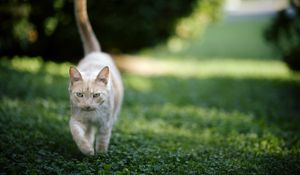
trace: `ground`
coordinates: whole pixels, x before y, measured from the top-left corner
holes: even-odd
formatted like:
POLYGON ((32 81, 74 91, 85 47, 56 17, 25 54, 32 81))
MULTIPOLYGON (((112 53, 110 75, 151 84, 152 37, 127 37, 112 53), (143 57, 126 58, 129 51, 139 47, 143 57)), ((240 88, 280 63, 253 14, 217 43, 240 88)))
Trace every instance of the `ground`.
POLYGON ((68 69, 71 63, 61 63, 45 62, 40 58, 15 57, 11 59, 2 58, 0 62, 0 168, 0 173, 17 174, 21 173, 28 174, 298 174, 300 170, 300 78, 299 74, 290 72, 282 61, 268 57, 269 51, 263 51, 259 47, 255 55, 251 55, 247 58, 227 55, 216 58, 211 58, 207 55, 197 57, 197 50, 189 51, 186 57, 182 58, 186 50, 181 53, 165 53, 160 50, 147 52, 132 56, 125 56, 125 60, 140 60, 133 66, 126 66, 122 61, 118 64, 123 68, 123 78, 126 91, 122 111, 113 131, 110 147, 108 153, 90 157, 86 157, 80 153, 71 137, 68 125, 70 111, 67 87, 68 83, 68 69), (145 66, 142 72, 137 66, 145 66), (260 59, 263 54, 266 58, 260 59))

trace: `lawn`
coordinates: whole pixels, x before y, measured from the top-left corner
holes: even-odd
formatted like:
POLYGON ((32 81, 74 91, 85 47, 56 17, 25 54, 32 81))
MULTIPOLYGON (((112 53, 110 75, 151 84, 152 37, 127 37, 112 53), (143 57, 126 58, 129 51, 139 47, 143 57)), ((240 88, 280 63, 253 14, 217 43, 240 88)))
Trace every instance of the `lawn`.
POLYGON ((59 64, 48 62, 44 62, 37 58, 16 57, 11 60, 1 59, 0 70, 1 93, 0 104, 0 142, 0 172, 35 174, 189 174, 294 174, 300 173, 300 107, 300 92, 299 75, 290 73, 284 64, 276 60, 208 60, 193 60, 188 63, 184 61, 156 60, 156 64, 162 66, 168 63, 174 67, 165 72, 144 75, 131 72, 123 73, 124 82, 126 89, 126 93, 122 112, 114 128, 109 153, 92 157, 85 157, 77 149, 71 137, 68 126, 69 112, 69 103, 67 89, 69 63, 59 64))
MULTIPOLYGON (((290 72, 283 62, 276 59, 270 59, 274 56, 257 35, 258 30, 251 28, 265 25, 260 21, 254 25, 246 24, 240 25, 240 32, 247 28, 251 39, 245 45, 241 44, 246 39, 237 36, 235 41, 222 47, 214 46, 218 38, 226 35, 213 25, 206 39, 214 44, 207 46, 198 41, 181 51, 174 53, 168 51, 164 48, 145 52, 123 60, 123 79, 126 90, 122 111, 114 129, 108 153, 90 157, 86 157, 80 153, 71 137, 68 125, 70 115, 68 92, 68 70, 71 63, 62 63, 44 62, 41 58, 15 57, 11 59, 0 58, 0 174, 244 174, 300 174, 300 75, 290 72), (216 58, 211 55, 216 50, 216 58)), ((220 29, 229 31, 235 29, 226 24, 220 29)))

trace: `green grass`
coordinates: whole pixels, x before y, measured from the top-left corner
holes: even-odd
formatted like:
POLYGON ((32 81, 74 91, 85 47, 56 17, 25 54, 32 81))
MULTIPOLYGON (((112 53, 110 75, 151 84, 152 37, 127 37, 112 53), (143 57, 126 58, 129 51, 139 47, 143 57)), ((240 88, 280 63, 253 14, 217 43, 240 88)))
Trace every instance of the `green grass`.
POLYGON ((17 57, 11 60, 0 59, 0 173, 17 174, 21 173, 28 174, 298 174, 300 170, 300 76, 290 73, 284 64, 275 60, 242 60, 234 59, 212 60, 162 60, 158 63, 165 71, 158 75, 139 75, 132 73, 124 73, 123 76, 126 92, 122 111, 118 121, 114 128, 109 153, 92 157, 84 157, 76 147, 68 128, 69 110, 69 104, 67 88, 68 82, 68 63, 60 64, 44 62, 37 58, 17 57))

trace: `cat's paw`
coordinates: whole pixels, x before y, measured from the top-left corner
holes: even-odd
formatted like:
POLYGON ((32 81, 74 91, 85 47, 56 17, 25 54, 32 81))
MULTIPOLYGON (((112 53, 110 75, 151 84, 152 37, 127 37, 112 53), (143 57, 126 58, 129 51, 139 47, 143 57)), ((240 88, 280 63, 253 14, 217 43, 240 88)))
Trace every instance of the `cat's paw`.
POLYGON ((108 149, 108 145, 99 145, 96 149, 96 153, 99 154, 107 153, 108 149))
POLYGON ((84 155, 89 156, 94 156, 95 154, 95 152, 93 148, 81 148, 80 150, 84 155))
POLYGON ((91 156, 95 155, 95 151, 93 147, 89 144, 87 143, 89 142, 84 142, 78 145, 78 146, 80 150, 84 155, 91 156))

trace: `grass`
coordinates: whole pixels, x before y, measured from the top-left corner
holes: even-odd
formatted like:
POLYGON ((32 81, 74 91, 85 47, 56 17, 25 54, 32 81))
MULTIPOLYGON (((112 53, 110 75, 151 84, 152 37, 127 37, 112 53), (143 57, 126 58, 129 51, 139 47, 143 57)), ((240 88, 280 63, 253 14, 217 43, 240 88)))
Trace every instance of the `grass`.
POLYGON ((300 107, 300 92, 299 75, 291 74, 282 62, 274 60, 265 61, 251 60, 193 60, 188 63, 179 60, 171 61, 162 60, 157 64, 162 65, 169 63, 172 68, 160 74, 141 75, 128 72, 123 75, 126 91, 125 99, 121 115, 114 128, 109 153, 92 157, 85 157, 77 149, 71 137, 68 126, 69 112, 69 103, 67 90, 68 78, 67 72, 69 64, 58 64, 50 62, 44 62, 37 58, 16 57, 12 60, 0 59, 0 88, 1 92, 0 105, 0 172, 11 174, 151 174, 296 174, 300 172, 300 107))
POLYGON ((173 53, 162 47, 142 54, 151 58, 145 59, 126 59, 128 69, 122 74, 126 91, 122 112, 114 128, 109 153, 90 157, 82 156, 71 137, 68 124, 70 110, 67 88, 69 63, 61 63, 45 62, 40 58, 16 57, 10 60, 4 58, 0 59, 0 174, 244 174, 300 174, 300 75, 291 73, 281 61, 274 59, 272 54, 259 36, 265 25, 262 21, 248 23, 232 21, 228 23, 217 24, 208 30, 204 43, 200 40, 191 41, 189 45, 179 52, 173 53), (220 45, 219 38, 223 38, 224 45, 220 45))

